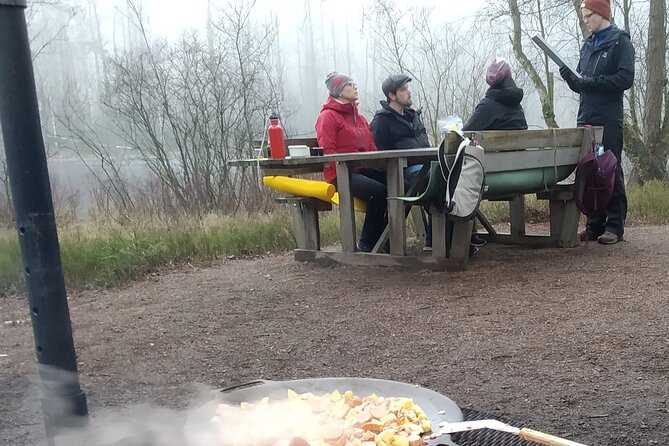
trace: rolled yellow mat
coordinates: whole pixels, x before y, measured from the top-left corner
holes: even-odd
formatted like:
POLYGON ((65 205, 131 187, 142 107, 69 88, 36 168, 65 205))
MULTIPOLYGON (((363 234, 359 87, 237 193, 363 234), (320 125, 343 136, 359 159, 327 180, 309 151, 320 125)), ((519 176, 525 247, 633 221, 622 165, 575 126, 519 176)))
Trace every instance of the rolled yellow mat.
POLYGON ((292 195, 316 198, 326 202, 331 202, 333 196, 336 192, 335 186, 324 181, 309 180, 297 178, 293 178, 282 176, 265 176, 262 181, 266 186, 278 191, 292 195))
MULTIPOLYGON (((366 210, 366 202, 356 197, 354 197, 354 207, 355 211, 361 212, 365 212, 366 210)), ((337 205, 339 205, 339 195, 337 191, 333 196, 331 200, 331 202, 337 205)))
MULTIPOLYGON (((265 186, 284 193, 299 196, 309 197, 339 205, 339 195, 333 185, 324 181, 311 180, 281 176, 266 176, 262 178, 265 186)), ((354 196, 354 210, 361 212, 366 212, 366 202, 354 196)))

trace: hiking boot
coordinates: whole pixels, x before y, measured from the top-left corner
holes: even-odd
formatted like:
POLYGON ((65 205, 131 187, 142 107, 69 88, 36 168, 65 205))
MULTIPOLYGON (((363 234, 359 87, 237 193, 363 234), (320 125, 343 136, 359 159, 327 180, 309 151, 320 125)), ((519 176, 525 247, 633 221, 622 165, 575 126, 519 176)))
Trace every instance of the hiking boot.
POLYGON ((580 241, 593 241, 598 240, 598 239, 602 234, 602 232, 597 232, 593 230, 589 229, 586 229, 579 233, 579 237, 580 241))
POLYGON ((360 244, 359 242, 356 251, 358 252, 371 253, 373 249, 374 245, 371 245, 365 244, 361 242, 360 244))
POLYGON ((597 238, 597 241, 601 244, 610 245, 615 244, 622 240, 622 236, 620 236, 612 232, 608 231, 607 231, 597 238))
POLYGON ((424 244, 423 251, 430 252, 432 251, 432 234, 431 227, 428 227, 427 230, 425 238, 425 242, 424 244))
POLYGON ((487 244, 487 240, 481 237, 476 234, 473 234, 471 238, 471 244, 477 247, 481 247, 487 244))

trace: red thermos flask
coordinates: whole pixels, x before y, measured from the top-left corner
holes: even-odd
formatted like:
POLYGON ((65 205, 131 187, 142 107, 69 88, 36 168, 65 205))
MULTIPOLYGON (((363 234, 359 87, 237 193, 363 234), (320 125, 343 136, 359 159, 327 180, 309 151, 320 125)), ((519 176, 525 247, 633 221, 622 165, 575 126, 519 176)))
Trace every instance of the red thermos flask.
POLYGON ((283 129, 279 122, 279 118, 274 112, 270 117, 270 125, 268 129, 268 134, 270 149, 270 155, 272 159, 281 159, 285 158, 286 154, 285 142, 283 129))

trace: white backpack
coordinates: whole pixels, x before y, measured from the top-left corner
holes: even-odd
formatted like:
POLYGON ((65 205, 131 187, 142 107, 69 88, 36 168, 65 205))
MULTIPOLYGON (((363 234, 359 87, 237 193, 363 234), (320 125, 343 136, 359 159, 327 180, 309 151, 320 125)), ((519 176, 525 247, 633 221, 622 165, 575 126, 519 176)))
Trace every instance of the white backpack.
POLYGON ((484 150, 477 144, 475 145, 459 131, 450 131, 439 146, 438 155, 439 163, 443 177, 447 184, 445 202, 445 208, 449 215, 458 219, 468 220, 473 218, 480 204, 485 187, 485 173, 483 163, 484 150), (448 140, 451 133, 456 133, 459 144, 455 153, 448 154, 448 140))

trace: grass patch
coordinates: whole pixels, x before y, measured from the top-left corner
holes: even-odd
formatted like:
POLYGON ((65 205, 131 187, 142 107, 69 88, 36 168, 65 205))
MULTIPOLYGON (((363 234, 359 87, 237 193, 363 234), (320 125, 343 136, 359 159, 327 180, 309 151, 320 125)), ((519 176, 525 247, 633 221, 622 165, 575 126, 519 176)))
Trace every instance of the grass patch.
MULTIPOLYGON (((286 209, 265 215, 226 217, 210 215, 202 219, 195 219, 187 216, 166 221, 138 219, 130 224, 117 224, 105 219, 92 219, 84 221, 63 221, 58 225, 64 273, 68 287, 78 289, 90 286, 107 287, 139 278, 157 268, 193 261, 207 261, 229 256, 245 256, 290 250, 295 247, 291 218, 286 209)), ((669 224, 669 184, 656 181, 628 189, 628 221, 644 224, 669 224)), ((23 289, 23 272, 16 231, 9 229, 0 229, 0 292, 17 292, 23 289)), ((324 246, 339 241, 339 216, 333 212, 320 213, 321 239, 324 246)), ((508 222, 508 204, 504 202, 492 202, 484 201, 481 208, 491 223, 508 222)), ((547 221, 549 203, 526 197, 527 221, 547 221)), ((362 214, 357 214, 358 230, 362 222, 362 214)))
MULTIPOLYGON (((223 217, 211 215, 201 220, 182 218, 171 222, 146 221, 128 225, 123 225, 91 220, 71 223, 59 229, 62 263, 67 286, 72 288, 97 287, 106 287, 138 278, 157 268, 193 261, 213 260, 227 256, 245 256, 284 251, 294 248, 295 244, 290 215, 286 212, 276 212, 268 215, 253 216, 223 217)), ((23 289, 23 274, 17 236, 13 230, 0 230, 0 292, 15 292, 23 289)), ((336 214, 326 212, 321 220, 322 241, 325 245, 339 240, 339 226, 336 214)))
POLYGON ((655 180, 647 183, 642 186, 632 186, 627 189, 628 205, 628 220, 638 223, 647 224, 669 224, 669 183, 655 180))
POLYGON ((18 236, 16 232, 8 229, 0 229, 0 294, 4 291, 17 291, 17 288, 22 287, 23 276, 20 253, 18 243, 18 236))

